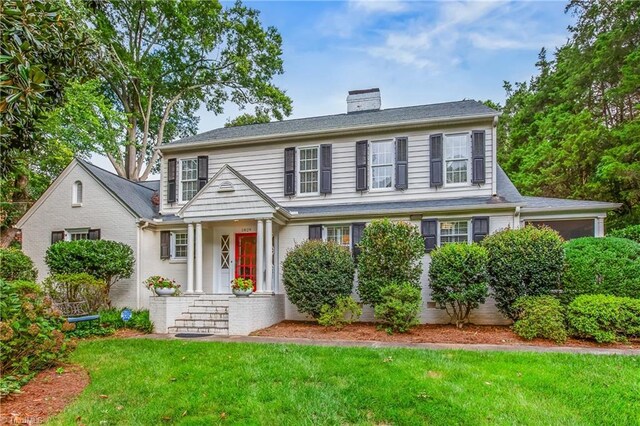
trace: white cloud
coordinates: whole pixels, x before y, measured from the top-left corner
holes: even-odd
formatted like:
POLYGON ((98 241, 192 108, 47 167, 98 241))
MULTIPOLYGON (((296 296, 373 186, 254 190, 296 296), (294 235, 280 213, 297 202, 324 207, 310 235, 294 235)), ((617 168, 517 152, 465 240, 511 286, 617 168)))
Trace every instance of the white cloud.
POLYGON ((348 5, 350 9, 360 11, 367 13, 392 13, 392 14, 405 12, 409 10, 409 3, 398 0, 351 0, 348 5))
POLYGON ((536 39, 525 39, 513 37, 506 37, 495 34, 490 34, 473 33, 468 36, 474 47, 489 50, 512 49, 516 49, 537 50, 544 46, 558 46, 562 44, 566 41, 566 37, 560 36, 550 36, 546 38, 536 39))

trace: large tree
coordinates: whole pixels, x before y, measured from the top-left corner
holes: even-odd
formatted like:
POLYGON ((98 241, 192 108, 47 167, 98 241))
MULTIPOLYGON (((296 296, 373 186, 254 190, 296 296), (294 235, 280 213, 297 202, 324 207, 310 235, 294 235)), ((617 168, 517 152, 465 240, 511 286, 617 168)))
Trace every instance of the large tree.
POLYGON ((256 106, 259 112, 280 119, 291 112, 291 101, 272 81, 275 75, 283 73, 281 54, 281 38, 275 27, 264 28, 259 20, 259 12, 238 2, 226 8, 215 0, 159 0, 155 1, 131 1, 91 2, 85 14, 110 59, 101 64, 101 77, 105 83, 102 94, 113 103, 114 108, 126 114, 127 121, 118 140, 103 141, 109 145, 100 147, 110 160, 119 175, 134 180, 145 180, 156 166, 159 155, 156 148, 165 141, 195 133, 198 125, 197 109, 203 104, 211 111, 217 114, 222 112, 226 102, 233 102, 241 107, 256 106))
POLYGON ((537 64, 538 74, 528 82, 512 84, 505 83, 508 97, 501 122, 501 131, 506 135, 499 147, 499 160, 516 185, 526 194, 576 198, 590 198, 624 203, 621 214, 611 225, 640 221, 640 3, 632 0, 609 2, 590 0, 572 0, 565 10, 575 15, 576 23, 569 28, 571 37, 549 60, 544 49, 540 53, 537 64))

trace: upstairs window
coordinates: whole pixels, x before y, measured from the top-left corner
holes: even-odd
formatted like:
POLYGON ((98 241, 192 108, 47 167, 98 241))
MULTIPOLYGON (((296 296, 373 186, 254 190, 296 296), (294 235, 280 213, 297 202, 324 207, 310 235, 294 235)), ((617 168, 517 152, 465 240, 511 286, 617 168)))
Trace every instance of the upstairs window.
POLYGON ((186 202, 192 199, 198 191, 198 176, 197 159, 183 159, 180 163, 180 190, 181 202, 186 202))
POLYGON ((81 181, 76 181, 73 186, 72 204, 75 206, 79 206, 82 205, 83 199, 83 186, 81 181))
POLYGON ((383 141, 377 141, 371 142, 371 189, 393 188, 394 170, 394 157, 395 153, 394 142, 393 140, 387 140, 383 141))
POLYGON ((326 227, 326 242, 333 242, 337 244, 350 249, 350 225, 331 225, 326 227))
POLYGON ((67 229, 66 232, 66 240, 68 241, 85 240, 89 239, 89 230, 88 228, 86 229, 67 229))
POLYGON ((449 243, 466 243, 470 242, 469 233, 469 221, 465 220, 463 221, 443 221, 439 222, 440 226, 440 246, 449 243))
POLYGON ((318 147, 299 148, 299 170, 300 192, 302 194, 313 194, 318 193, 318 171, 319 167, 318 152, 319 151, 318 147))
POLYGON ((469 182, 469 135, 465 133, 464 134, 446 135, 444 142, 445 169, 445 181, 447 185, 464 184, 469 182))

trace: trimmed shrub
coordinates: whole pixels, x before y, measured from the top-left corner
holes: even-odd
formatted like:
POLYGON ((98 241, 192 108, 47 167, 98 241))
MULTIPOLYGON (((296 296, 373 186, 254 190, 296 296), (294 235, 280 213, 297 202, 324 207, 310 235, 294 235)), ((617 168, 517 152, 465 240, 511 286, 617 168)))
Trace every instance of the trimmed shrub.
POLYGON ((566 268, 563 279, 563 290, 561 298, 567 304, 576 297, 583 294, 606 294, 624 297, 640 298, 640 244, 627 239, 610 237, 602 238, 586 237, 568 241, 565 245, 566 268))
POLYGON ((16 391, 36 373, 51 366, 59 360, 65 357, 72 348, 73 342, 66 338, 63 331, 68 329, 69 324, 56 312, 52 310, 50 300, 38 293, 33 291, 35 284, 27 285, 23 282, 13 283, 0 279, 0 370, 3 374, 0 378, 0 395, 5 395, 16 391))
POLYGON ((538 227, 529 225, 519 229, 506 229, 486 237, 481 243, 488 251, 489 259, 488 263, 489 283, 499 311, 513 320, 517 320, 517 312, 513 309, 513 305, 518 298, 524 296, 547 295, 560 288, 562 273, 564 265, 564 253, 562 240, 557 232, 547 227, 538 227))
POLYGON ((424 242, 417 227, 407 222, 392 222, 387 219, 373 221, 365 227, 359 247, 361 251, 358 257, 358 292, 363 303, 375 306, 382 301, 381 289, 390 283, 408 283, 419 289, 422 271, 422 259, 424 255, 424 242))
POLYGON ((421 291, 414 284, 409 283, 391 284, 384 287, 380 292, 381 302, 374 307, 375 316, 380 322, 382 327, 390 334, 394 332, 399 332, 403 333, 407 331, 412 327, 419 324, 418 315, 421 309, 421 291))
POLYGON ((37 271, 32 260, 20 250, 15 248, 0 248, 0 278, 9 281, 23 280, 26 281, 35 281, 37 278, 37 271))
POLYGON ((431 253, 431 262, 429 270, 429 286, 431 290, 431 296, 437 303, 445 308, 452 321, 460 328, 467 322, 470 311, 478 307, 480 303, 484 303, 488 294, 488 274, 487 270, 488 256, 486 249, 478 244, 460 244, 452 243, 439 247, 431 253))
POLYGON ((45 293, 57 304, 85 302, 87 313, 95 313, 99 310, 107 307, 106 290, 106 285, 103 281, 92 276, 86 273, 79 273, 75 274, 54 274, 46 278, 42 283, 45 293))
POLYGON ((335 307, 339 297, 351 295, 355 270, 353 259, 348 249, 331 242, 325 242, 317 240, 309 240, 295 246, 289 251, 283 264, 283 282, 289 299, 298 309, 301 313, 305 313, 316 319, 321 315, 321 310, 324 305, 335 307))
POLYGON ((68 274, 87 273, 105 282, 107 301, 110 305, 109 294, 110 289, 118 280, 128 278, 133 274, 134 258, 132 249, 127 244, 106 240, 79 240, 75 241, 62 241, 50 246, 46 253, 45 261, 53 274, 68 274))
POLYGON ((607 237, 611 237, 624 238, 629 239, 636 242, 636 243, 640 243, 640 224, 635 225, 631 225, 624 228, 618 229, 607 233, 607 237))
POLYGON ((598 342, 603 343, 624 340, 628 337, 640 336, 640 299, 607 295, 584 295, 576 297, 567 307, 567 319, 571 334, 577 337, 594 339, 598 342))
POLYGON ((362 315, 362 308, 352 297, 342 296, 337 299, 335 308, 328 305, 323 305, 321 309, 321 314, 318 320, 319 324, 325 327, 333 327, 338 330, 355 321, 362 315))
POLYGON ((567 331, 565 327, 565 321, 563 313, 563 308, 559 300, 552 296, 526 296, 518 298, 513 307, 518 313, 518 319, 515 323, 513 329, 516 334, 525 339, 530 340, 538 337, 552 340, 559 344, 565 342, 567 338, 567 331))

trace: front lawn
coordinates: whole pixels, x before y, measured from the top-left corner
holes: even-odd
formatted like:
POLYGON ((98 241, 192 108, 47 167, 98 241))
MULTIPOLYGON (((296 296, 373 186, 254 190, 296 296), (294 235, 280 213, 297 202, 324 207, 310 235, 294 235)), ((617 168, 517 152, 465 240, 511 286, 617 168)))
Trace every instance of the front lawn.
POLYGON ((200 424, 223 423, 262 424, 640 424, 640 357, 460 351, 318 347, 307 346, 135 339, 83 341, 72 357, 72 362, 79 363, 89 370, 92 382, 75 403, 53 420, 51 424, 200 424))

